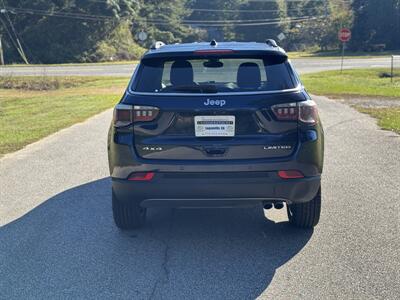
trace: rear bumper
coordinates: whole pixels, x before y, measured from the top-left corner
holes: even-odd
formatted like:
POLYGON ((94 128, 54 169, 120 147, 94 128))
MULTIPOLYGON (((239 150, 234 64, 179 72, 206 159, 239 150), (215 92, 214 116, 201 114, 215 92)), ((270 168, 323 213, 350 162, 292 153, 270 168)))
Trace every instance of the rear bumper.
POLYGON ((230 206, 255 204, 264 201, 284 201, 290 204, 295 203, 308 202, 315 196, 320 186, 320 176, 316 176, 297 179, 282 179, 277 176, 276 172, 253 172, 217 173, 157 173, 153 180, 146 182, 137 182, 113 178, 112 183, 113 191, 118 198, 123 201, 139 201, 143 207, 160 206, 179 206, 183 207, 200 206, 230 206))

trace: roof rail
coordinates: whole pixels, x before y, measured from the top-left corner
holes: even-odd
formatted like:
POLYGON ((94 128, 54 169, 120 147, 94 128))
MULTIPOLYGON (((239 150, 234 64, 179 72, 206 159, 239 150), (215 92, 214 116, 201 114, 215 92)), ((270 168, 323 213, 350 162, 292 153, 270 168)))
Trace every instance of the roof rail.
POLYGON ((267 39, 266 42, 266 44, 272 47, 278 47, 278 46, 275 40, 271 39, 267 39))
POLYGON ((216 40, 214 38, 210 43, 211 46, 216 47, 218 44, 216 40))
POLYGON ((166 44, 161 41, 156 41, 151 47, 150 49, 155 50, 160 48, 166 44))

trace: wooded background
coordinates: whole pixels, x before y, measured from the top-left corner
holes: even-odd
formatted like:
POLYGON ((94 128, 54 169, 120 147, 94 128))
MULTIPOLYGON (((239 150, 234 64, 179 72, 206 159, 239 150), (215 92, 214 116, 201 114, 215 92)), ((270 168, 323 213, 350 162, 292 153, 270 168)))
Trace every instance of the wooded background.
POLYGON ((400 49, 400 0, 223 0, 83 0, 0 0, 0 30, 6 63, 22 62, 24 55, 30 63, 92 62, 137 59, 153 41, 158 40, 168 43, 202 41, 214 39, 221 41, 233 40, 240 41, 264 41, 268 38, 278 39, 278 35, 283 33, 285 38, 278 42, 288 50, 298 51, 307 50, 334 50, 340 47, 337 36, 340 27, 349 27, 354 34, 348 48, 357 51, 368 51, 400 49), (140 41, 137 36, 141 31, 147 34, 146 41, 140 41))

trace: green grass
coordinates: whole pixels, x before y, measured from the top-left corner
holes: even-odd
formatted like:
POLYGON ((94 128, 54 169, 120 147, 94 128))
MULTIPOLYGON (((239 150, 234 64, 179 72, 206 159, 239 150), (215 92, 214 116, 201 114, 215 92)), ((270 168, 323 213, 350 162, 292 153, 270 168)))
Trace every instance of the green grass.
POLYGON ((400 98, 400 70, 397 70, 392 84, 390 78, 381 78, 380 74, 384 72, 391 72, 387 69, 355 69, 353 70, 344 70, 342 74, 340 71, 329 71, 302 75, 301 77, 304 84, 311 93, 319 95, 336 96, 374 96, 385 97, 400 98))
POLYGON ((394 131, 400 134, 400 105, 399 107, 393 108, 371 108, 355 107, 361 112, 366 113, 378 119, 378 125, 382 128, 389 130, 394 131))
POLYGON ((21 67, 41 67, 56 66, 54 67, 61 66, 95 66, 100 65, 98 66, 105 65, 122 65, 129 64, 134 65, 139 63, 139 60, 122 60, 120 61, 114 61, 100 62, 96 62, 90 63, 92 62, 80 63, 70 63, 50 64, 29 64, 29 65, 17 63, 9 64, 2 66, 2 68, 21 67))
MULTIPOLYGON (((341 50, 333 50, 331 51, 298 51, 288 52, 288 56, 292 59, 301 58, 339 58, 342 54, 341 50)), ((396 55, 400 55, 400 51, 397 50, 395 51, 369 52, 354 52, 346 51, 345 54, 346 57, 357 58, 372 58, 386 56, 396 55)))
POLYGON ((29 89, 30 84, 25 84, 30 80, 34 81, 36 77, 15 77, 11 79, 17 87, 19 81, 25 88, 0 89, 0 156, 20 149, 30 143, 34 142, 59 130, 65 128, 82 121, 113 106, 120 98, 130 78, 101 77, 59 77, 60 84, 58 89, 42 90, 29 89))
POLYGON ((333 97, 350 98, 354 97, 367 98, 375 98, 385 102, 385 98, 391 99, 395 99, 399 101, 399 107, 383 108, 376 108, 357 106, 354 107, 363 113, 367 113, 378 119, 378 125, 387 130, 391 130, 400 133, 400 70, 396 70, 393 82, 388 78, 382 78, 382 73, 389 73, 388 69, 358 69, 356 70, 346 70, 342 73, 339 71, 330 71, 308 74, 302 76, 302 80, 308 91, 313 94, 322 95, 333 97))
POLYGON ((63 88, 70 88, 79 86, 96 80, 96 79, 89 77, 62 77, 40 76, 20 76, 16 77, 12 76, 0 76, 0 89, 12 89, 32 91, 40 91, 57 90, 63 88))

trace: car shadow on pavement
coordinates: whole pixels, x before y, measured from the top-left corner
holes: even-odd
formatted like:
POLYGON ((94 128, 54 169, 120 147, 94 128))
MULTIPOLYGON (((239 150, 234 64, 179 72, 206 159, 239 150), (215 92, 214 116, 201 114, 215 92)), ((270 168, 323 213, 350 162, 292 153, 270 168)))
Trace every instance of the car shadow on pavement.
POLYGON ((154 298, 248 299, 257 297, 267 288, 274 276, 276 269, 285 264, 301 250, 312 236, 312 230, 305 231, 290 227, 286 222, 276 224, 264 218, 262 208, 206 209, 155 209, 149 210, 147 227, 143 229, 132 231, 120 231, 113 224, 111 210, 110 178, 104 178, 65 191, 49 199, 22 217, 0 228, 0 298, 10 299, 19 298, 113 298, 145 299, 154 298))

